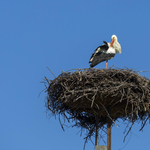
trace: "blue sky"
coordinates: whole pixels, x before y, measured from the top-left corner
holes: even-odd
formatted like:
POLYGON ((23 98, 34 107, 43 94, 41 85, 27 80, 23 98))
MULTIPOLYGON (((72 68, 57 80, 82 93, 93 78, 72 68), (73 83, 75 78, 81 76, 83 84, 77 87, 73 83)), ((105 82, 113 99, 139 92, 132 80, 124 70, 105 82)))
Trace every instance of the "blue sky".
MULTIPOLYGON (((1 85, 0 88, 1 93, 0 95, 1 103, 0 116, 1 120, 0 127, 0 149, 13 150, 56 150, 60 149, 69 150, 73 150, 82 149, 84 144, 84 135, 77 134, 80 129, 76 128, 66 128, 65 133, 61 128, 58 119, 53 117, 49 118, 45 107, 46 93, 43 92, 38 98, 39 93, 45 88, 41 82, 45 76, 50 79, 54 78, 46 67, 47 65, 57 77, 61 72, 74 68, 89 68, 88 60, 95 49, 102 44, 103 40, 110 41, 111 34, 116 34, 122 47, 122 55, 117 54, 114 59, 108 61, 108 67, 114 65, 120 68, 127 67, 139 71, 149 71, 150 53, 149 49, 150 37, 150 1, 124 0, 93 0, 95 1, 87 0, 55 0, 28 0, 24 1, 16 0, 1 0, 0 9, 0 71, 1 69, 0 80, 1 85)), ((139 124, 134 125, 132 131, 129 135, 124 144, 123 142, 125 125, 120 121, 120 127, 113 126, 112 133, 112 149, 117 150, 121 149, 126 150, 134 149, 138 150, 145 149, 149 149, 150 127, 149 122, 142 132, 139 132, 140 126, 139 124)), ((86 150, 94 150, 94 145, 89 141, 86 146, 86 150)), ((140 75, 150 78, 150 72, 145 72, 140 75)), ((96 66, 96 68, 105 68, 105 62, 96 66)), ((104 144, 101 139, 99 145, 104 144)), ((106 136, 103 138, 106 140, 106 136)))

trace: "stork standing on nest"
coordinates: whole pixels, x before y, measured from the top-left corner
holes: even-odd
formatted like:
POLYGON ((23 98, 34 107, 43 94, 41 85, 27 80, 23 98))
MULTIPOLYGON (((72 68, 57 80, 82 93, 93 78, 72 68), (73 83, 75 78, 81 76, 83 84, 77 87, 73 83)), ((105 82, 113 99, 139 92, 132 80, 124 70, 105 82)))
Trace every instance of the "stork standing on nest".
POLYGON ((111 39, 111 43, 108 43, 104 41, 104 44, 98 47, 92 55, 89 62, 90 64, 91 62, 90 67, 93 67, 100 63, 104 61, 106 61, 106 68, 107 70, 107 66, 108 60, 112 59, 115 55, 117 53, 121 54, 121 45, 119 43, 116 35, 112 35, 111 39))

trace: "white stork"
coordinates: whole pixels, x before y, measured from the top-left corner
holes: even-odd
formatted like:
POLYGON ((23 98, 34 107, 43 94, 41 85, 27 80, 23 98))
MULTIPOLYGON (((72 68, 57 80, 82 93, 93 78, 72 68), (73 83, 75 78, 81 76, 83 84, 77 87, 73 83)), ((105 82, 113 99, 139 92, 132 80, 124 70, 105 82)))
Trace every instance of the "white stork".
POLYGON ((89 62, 90 64, 91 62, 90 67, 93 67, 100 63, 104 61, 106 61, 106 68, 107 70, 107 66, 108 60, 112 59, 115 55, 117 53, 121 54, 121 45, 119 43, 116 35, 112 35, 111 39, 111 43, 108 43, 104 41, 104 44, 98 47, 92 55, 89 62))

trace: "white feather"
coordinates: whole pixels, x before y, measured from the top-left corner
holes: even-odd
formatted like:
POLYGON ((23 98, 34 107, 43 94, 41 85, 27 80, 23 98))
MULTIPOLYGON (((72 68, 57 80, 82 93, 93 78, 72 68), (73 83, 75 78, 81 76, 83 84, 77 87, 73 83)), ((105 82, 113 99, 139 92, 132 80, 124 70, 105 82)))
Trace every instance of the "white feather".
POLYGON ((109 47, 109 48, 106 52, 106 54, 116 54, 116 52, 114 48, 113 47, 109 47))

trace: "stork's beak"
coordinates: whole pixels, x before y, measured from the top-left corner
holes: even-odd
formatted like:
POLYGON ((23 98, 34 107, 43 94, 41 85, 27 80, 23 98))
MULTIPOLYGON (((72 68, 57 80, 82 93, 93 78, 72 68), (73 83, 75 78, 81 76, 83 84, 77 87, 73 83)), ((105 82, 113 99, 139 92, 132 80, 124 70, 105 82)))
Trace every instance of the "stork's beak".
POLYGON ((111 48, 114 42, 114 40, 112 40, 110 44, 110 46, 111 48))

